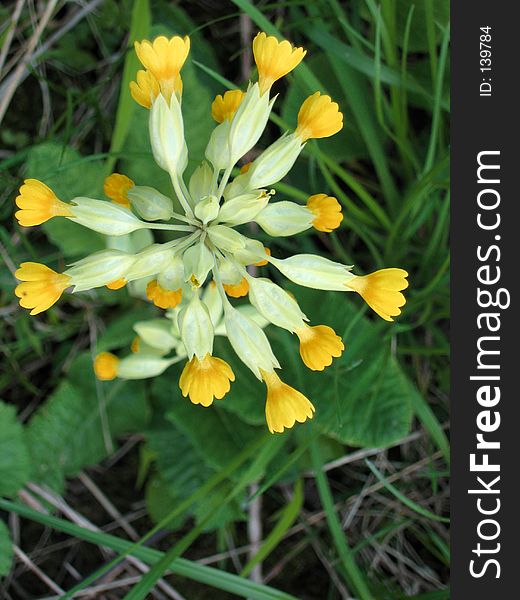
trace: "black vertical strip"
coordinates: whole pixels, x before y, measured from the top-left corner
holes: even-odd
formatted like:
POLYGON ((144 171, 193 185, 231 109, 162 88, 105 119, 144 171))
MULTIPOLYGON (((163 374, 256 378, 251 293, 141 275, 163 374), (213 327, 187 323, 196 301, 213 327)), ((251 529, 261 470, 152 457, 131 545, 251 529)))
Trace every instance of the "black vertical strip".
POLYGON ((519 324, 517 314, 520 247, 520 170, 518 68, 519 21, 516 17, 516 2, 452 0, 452 323, 451 328, 452 364, 452 598, 459 600, 520 598, 518 583, 520 572, 518 541, 520 537, 520 399, 518 390, 520 378, 519 324), (483 168, 478 176, 479 156, 482 163, 499 168, 483 168))

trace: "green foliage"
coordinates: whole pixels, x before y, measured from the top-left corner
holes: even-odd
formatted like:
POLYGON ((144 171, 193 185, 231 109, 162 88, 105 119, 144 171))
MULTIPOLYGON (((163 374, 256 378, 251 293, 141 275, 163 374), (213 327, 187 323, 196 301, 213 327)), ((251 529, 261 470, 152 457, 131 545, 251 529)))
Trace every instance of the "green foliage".
POLYGON ((13 552, 12 543, 10 537, 9 531, 5 523, 0 519, 0 577, 6 576, 10 571, 13 558, 13 552))
POLYGON ((22 487, 29 478, 30 474, 30 464, 29 455, 23 439, 23 429, 21 424, 17 421, 15 408, 0 401, 0 496, 14 496, 18 490, 22 487))
POLYGON ((103 386, 94 379, 90 354, 81 354, 71 366, 68 379, 62 382, 51 396, 34 414, 26 429, 26 441, 31 457, 35 480, 45 483, 58 491, 62 491, 65 477, 77 475, 82 468, 98 463, 112 452, 117 437, 129 432, 142 430, 146 425, 149 415, 143 383, 116 381, 103 386))

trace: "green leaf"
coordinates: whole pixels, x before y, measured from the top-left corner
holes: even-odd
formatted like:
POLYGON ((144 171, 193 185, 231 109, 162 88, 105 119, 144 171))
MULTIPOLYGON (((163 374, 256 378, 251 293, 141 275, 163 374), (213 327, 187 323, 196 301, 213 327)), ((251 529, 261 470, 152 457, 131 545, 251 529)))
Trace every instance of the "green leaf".
POLYGON ((6 576, 10 571, 13 558, 13 549, 9 531, 4 521, 0 519, 0 577, 6 576))
POLYGON ((0 401, 0 496, 14 496, 17 492, 30 477, 30 468, 29 455, 23 439, 23 429, 16 417, 16 412, 15 408, 0 401))
POLYGON ((86 466, 98 463, 113 451, 115 440, 118 436, 134 431, 142 430, 146 425, 149 413, 142 382, 127 382, 119 380, 112 382, 98 382, 94 378, 90 354, 81 354, 71 366, 68 379, 62 382, 50 397, 35 413, 26 429, 26 438, 35 472, 35 478, 61 491, 66 476, 73 476, 86 466))
MULTIPOLYGON (((155 416, 152 426, 146 432, 148 447, 155 454, 158 478, 152 478, 147 487, 147 505, 153 520, 159 520, 169 513, 179 502, 187 499, 201 487, 217 470, 206 459, 192 436, 185 433, 170 420, 155 416), (161 488, 167 490, 167 495, 162 497, 160 507, 158 493, 161 488)), ((218 518, 207 523, 206 529, 220 527, 225 523, 243 518, 243 514, 237 502, 230 503, 218 514, 218 518)), ((206 515, 207 497, 192 506, 189 514, 196 516, 199 522, 206 515)), ((215 498, 223 498, 229 493, 230 483, 226 481, 211 491, 212 505, 215 498)), ((220 436, 210 435, 210 438, 225 445, 227 440, 220 436)), ((201 425, 210 414, 209 410, 205 409, 204 419, 198 419, 197 425, 201 425)), ((178 404, 189 404, 188 400, 179 397, 178 404)), ((162 377, 163 382, 167 384, 167 377, 162 377)), ((230 460, 240 452, 230 456, 230 460)), ((174 522, 172 526, 178 526, 178 522, 174 522)), ((171 380, 169 386, 171 391, 171 380)))

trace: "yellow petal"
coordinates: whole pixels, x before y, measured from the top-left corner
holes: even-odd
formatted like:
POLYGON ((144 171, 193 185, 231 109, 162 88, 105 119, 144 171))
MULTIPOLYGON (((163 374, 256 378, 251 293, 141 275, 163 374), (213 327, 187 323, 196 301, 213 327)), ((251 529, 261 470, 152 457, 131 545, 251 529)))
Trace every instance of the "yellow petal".
POLYGON ((314 228, 323 232, 330 232, 338 228, 343 218, 340 205, 336 198, 322 194, 317 194, 310 197, 307 202, 307 207, 315 216, 313 223, 314 228))
POLYGON ((179 385, 184 397, 188 396, 193 404, 200 404, 206 407, 211 405, 214 398, 221 399, 230 389, 230 383, 236 379, 230 366, 223 360, 207 354, 201 361, 195 356, 185 365, 179 381, 179 385))
POLYGON ((270 89, 273 83, 290 72, 301 62, 307 52, 301 47, 297 48, 293 47, 287 40, 280 42, 273 36, 268 36, 263 32, 259 32, 253 41, 253 52, 259 75, 259 85, 261 94, 270 89))
POLYGON ((26 179, 20 188, 19 195, 15 200, 16 204, 21 210, 16 211, 15 216, 21 226, 33 226, 41 224, 56 216, 72 216, 72 212, 68 204, 59 200, 52 190, 41 181, 34 179, 26 179))
POLYGON ((343 115, 339 110, 339 106, 327 95, 323 95, 317 92, 310 96, 303 102, 298 115, 298 125, 295 133, 300 136, 301 140, 305 141, 311 138, 322 138, 332 136, 343 128, 343 115))
POLYGON ((266 417, 268 428, 271 433, 277 432, 279 433, 283 432, 285 428, 290 428, 294 426, 295 422, 303 423, 307 419, 312 419, 315 409, 311 402, 301 393, 282 381, 274 371, 269 372, 265 371, 261 371, 262 377, 267 386, 266 417))
POLYGON ((237 90, 230 90, 225 92, 224 96, 220 95, 217 95, 211 106, 212 116, 216 122, 221 123, 225 120, 231 120, 238 109, 245 95, 241 90, 235 89, 237 90))
POLYGON ((32 309, 30 313, 32 316, 38 314, 50 308, 60 297, 63 292, 69 285, 71 277, 56 272, 42 264, 30 262, 26 262, 21 264, 20 268, 15 273, 15 277, 23 282, 18 285, 15 289, 15 295, 20 299, 19 304, 24 308, 32 309))
POLYGON ((153 280, 147 285, 146 292, 147 298, 151 301, 158 307, 163 309, 174 308, 182 301, 182 289, 180 288, 176 290, 168 290, 163 288, 159 285, 157 280, 153 280))
POLYGON ((368 305, 381 317, 388 321, 393 321, 393 317, 401 313, 400 309, 406 302, 405 296, 400 292, 408 287, 408 282, 405 278, 409 275, 405 270, 397 268, 386 268, 364 276, 356 276, 348 281, 345 285, 360 294, 368 305))
POLYGON ((127 195, 128 191, 134 187, 135 185, 133 181, 125 175, 117 173, 113 173, 104 179, 104 194, 108 197, 115 203, 126 207, 130 207, 130 202, 127 195))
POLYGON ((249 290, 249 285, 244 276, 241 281, 237 284, 224 284, 223 286, 228 296, 235 298, 239 298, 247 295, 249 290))
POLYGON ((104 381, 113 380, 117 375, 119 360, 114 354, 107 352, 102 352, 97 355, 94 361, 94 370, 97 378, 104 381))
POLYGON ((307 326, 295 331, 300 340, 300 354, 304 363, 310 370, 321 371, 326 367, 331 365, 333 358, 340 357, 344 349, 344 345, 341 339, 332 328, 324 325, 312 326, 314 327, 307 326))

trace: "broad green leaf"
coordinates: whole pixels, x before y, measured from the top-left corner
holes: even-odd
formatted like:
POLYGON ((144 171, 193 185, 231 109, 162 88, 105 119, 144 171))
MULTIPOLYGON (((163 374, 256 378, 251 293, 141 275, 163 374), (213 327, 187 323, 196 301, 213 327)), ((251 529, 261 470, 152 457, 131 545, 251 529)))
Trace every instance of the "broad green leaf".
MULTIPOLYGON (((172 421, 156 417, 146 434, 149 449, 155 454, 158 477, 151 479, 147 487, 147 504, 152 518, 159 520, 169 513, 180 502, 187 499, 203 485, 216 471, 201 454, 200 448, 195 445, 191 437, 179 429, 172 421), (166 489, 167 493, 162 499, 162 506, 158 505, 160 489, 166 489)), ((194 505, 190 513, 197 517, 198 522, 207 515, 206 505, 214 506, 215 502, 226 497, 230 490, 230 482, 224 481, 211 491, 210 495, 194 505)), ((218 519, 212 520, 205 525, 207 529, 218 527, 229 521, 241 519, 243 515, 237 502, 230 502, 218 515, 218 519)), ((226 439, 215 433, 212 437, 217 443, 226 444, 226 439)), ((183 404, 188 402, 183 398, 178 401, 183 404)), ((198 425, 204 421, 199 418, 198 425)))
POLYGON ((112 452, 118 436, 134 431, 141 431, 146 425, 149 414, 142 382, 127 382, 123 381, 99 382, 95 380, 92 368, 92 360, 90 354, 81 354, 71 366, 68 379, 62 382, 46 402, 36 411, 26 429, 26 438, 37 480, 46 483, 55 489, 61 490, 66 476, 74 476, 84 467, 98 463, 112 452))
POLYGON ((11 568, 13 557, 13 550, 11 541, 9 531, 4 521, 0 519, 0 577, 6 576, 9 572, 11 568))
POLYGON ((14 496, 18 491, 30 477, 30 468, 29 455, 24 442, 22 425, 17 421, 15 408, 0 401, 0 496, 14 496))

